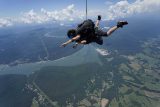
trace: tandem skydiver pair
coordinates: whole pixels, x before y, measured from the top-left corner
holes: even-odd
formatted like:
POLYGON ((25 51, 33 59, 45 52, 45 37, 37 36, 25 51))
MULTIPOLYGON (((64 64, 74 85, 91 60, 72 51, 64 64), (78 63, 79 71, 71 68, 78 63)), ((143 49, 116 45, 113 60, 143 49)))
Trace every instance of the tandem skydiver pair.
POLYGON ((123 28, 123 26, 128 24, 128 22, 126 21, 121 21, 117 22, 117 25, 111 28, 106 32, 102 30, 99 28, 99 24, 101 20, 101 15, 98 15, 98 17, 96 23, 95 23, 90 19, 85 20, 84 22, 78 25, 76 29, 72 29, 68 30, 67 35, 68 36, 70 40, 69 40, 66 42, 60 45, 62 46, 60 47, 64 47, 73 42, 75 42, 75 45, 74 43, 73 48, 75 48, 80 44, 85 44, 83 45, 89 44, 93 42, 95 42, 100 45, 103 45, 103 38, 101 37, 106 37, 110 36, 113 32, 120 28, 123 28))

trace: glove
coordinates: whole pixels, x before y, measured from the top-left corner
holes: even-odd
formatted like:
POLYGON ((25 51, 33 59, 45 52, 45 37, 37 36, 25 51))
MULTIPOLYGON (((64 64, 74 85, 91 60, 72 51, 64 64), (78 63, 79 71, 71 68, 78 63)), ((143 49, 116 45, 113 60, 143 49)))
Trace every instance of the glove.
POLYGON ((101 15, 98 15, 98 19, 96 19, 100 21, 101 19, 101 15))

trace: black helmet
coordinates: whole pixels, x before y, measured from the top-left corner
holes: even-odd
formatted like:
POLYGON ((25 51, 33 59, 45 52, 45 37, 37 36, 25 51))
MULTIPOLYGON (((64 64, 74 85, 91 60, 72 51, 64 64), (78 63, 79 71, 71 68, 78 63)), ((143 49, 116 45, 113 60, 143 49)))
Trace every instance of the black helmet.
POLYGON ((68 29, 67 35, 70 39, 76 36, 76 30, 74 29, 70 29, 69 31, 68 29))

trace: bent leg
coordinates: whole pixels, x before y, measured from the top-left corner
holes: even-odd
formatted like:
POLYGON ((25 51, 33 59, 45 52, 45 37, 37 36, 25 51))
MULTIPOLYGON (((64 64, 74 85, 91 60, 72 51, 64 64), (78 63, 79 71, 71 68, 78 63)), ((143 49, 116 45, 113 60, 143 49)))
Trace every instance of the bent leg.
POLYGON ((115 26, 111 28, 107 31, 107 35, 109 36, 119 28, 116 26, 115 26))
POLYGON ((101 30, 97 30, 96 35, 102 37, 108 37, 109 36, 119 28, 120 27, 115 26, 111 28, 106 32, 101 30))
POLYGON ((107 32, 108 36, 110 35, 119 28, 121 27, 121 29, 124 25, 128 25, 128 22, 126 21, 119 21, 118 23, 117 21, 117 26, 115 26, 108 30, 110 31, 107 32))

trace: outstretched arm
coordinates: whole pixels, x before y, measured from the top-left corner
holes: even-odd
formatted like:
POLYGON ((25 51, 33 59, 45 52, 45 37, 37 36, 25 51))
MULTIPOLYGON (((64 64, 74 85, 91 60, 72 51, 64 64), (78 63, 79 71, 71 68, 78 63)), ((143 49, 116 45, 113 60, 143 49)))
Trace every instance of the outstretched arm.
POLYGON ((64 47, 73 42, 79 39, 80 37, 80 35, 77 35, 77 36, 73 38, 62 44, 61 43, 61 47, 64 47))
POLYGON ((98 18, 96 22, 95 27, 98 28, 99 26, 99 24, 101 20, 101 15, 98 15, 98 18))
POLYGON ((97 29, 99 26, 100 20, 97 20, 95 26, 97 29))

